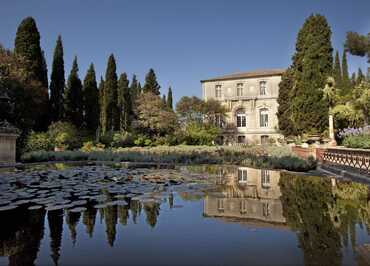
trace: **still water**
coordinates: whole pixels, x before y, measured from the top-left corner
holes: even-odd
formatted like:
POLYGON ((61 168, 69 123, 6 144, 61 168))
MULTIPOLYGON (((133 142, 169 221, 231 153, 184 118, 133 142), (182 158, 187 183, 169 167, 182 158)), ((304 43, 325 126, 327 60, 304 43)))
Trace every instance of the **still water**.
MULTIPOLYGON (((156 169, 134 170, 133 176, 123 182, 114 177, 100 184, 104 188, 105 199, 94 192, 79 193, 80 198, 87 199, 80 210, 66 205, 62 208, 55 208, 43 199, 45 206, 32 210, 33 200, 18 201, 17 208, 0 211, 0 265, 313 265, 366 265, 369 261, 369 248, 370 208, 367 185, 324 177, 296 175, 284 172, 235 167, 211 166, 195 166, 172 169, 156 169), (130 185, 138 175, 146 177, 141 182, 144 188, 130 185), (156 182, 145 183, 151 175, 156 177, 156 182), (175 176, 169 185, 163 181, 175 176), (117 186, 126 186, 124 192, 120 192, 117 186), (120 201, 111 201, 115 196, 120 201)), ((15 199, 8 191, 14 179, 13 173, 0 173, 2 180, 2 190, 15 205, 15 199)), ((55 169, 49 174, 63 173, 68 176, 67 172, 78 178, 74 168, 55 169)), ((90 173, 109 170, 97 168, 79 168, 80 173, 84 173, 84 179, 90 173)), ((61 193, 55 184, 47 181, 53 193, 61 193)), ((28 192, 42 194, 34 185, 28 192)), ((24 176, 34 174, 42 170, 25 171, 24 176)), ((23 187, 19 193, 24 196, 27 191, 23 187)), ((76 188, 80 185, 73 183, 76 188)))

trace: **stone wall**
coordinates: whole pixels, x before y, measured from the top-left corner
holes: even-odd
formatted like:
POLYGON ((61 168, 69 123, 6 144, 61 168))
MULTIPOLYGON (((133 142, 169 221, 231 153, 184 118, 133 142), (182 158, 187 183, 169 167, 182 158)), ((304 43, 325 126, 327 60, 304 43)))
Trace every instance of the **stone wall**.
POLYGON ((16 140, 18 136, 17 134, 5 133, 0 133, 0 164, 8 164, 15 163, 16 161, 16 140))

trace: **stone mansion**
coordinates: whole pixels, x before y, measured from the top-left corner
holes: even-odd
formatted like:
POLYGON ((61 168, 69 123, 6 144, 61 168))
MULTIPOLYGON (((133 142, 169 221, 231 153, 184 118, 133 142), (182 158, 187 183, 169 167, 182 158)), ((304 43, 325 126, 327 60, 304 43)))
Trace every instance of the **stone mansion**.
POLYGON ((277 101, 279 90, 279 85, 282 74, 286 71, 283 69, 272 69, 268 70, 261 70, 234 74, 216 77, 201 81, 203 98, 204 100, 213 99, 220 101, 227 109, 226 117, 226 121, 218 121, 223 129, 220 141, 222 144, 243 143, 255 143, 264 144, 282 137, 278 130, 278 124, 277 113, 278 105, 277 101))

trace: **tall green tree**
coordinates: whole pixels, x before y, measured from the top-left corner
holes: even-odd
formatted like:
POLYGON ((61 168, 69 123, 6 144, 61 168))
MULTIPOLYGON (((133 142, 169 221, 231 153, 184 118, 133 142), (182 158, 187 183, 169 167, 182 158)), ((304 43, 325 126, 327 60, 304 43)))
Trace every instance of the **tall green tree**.
POLYGON ((137 97, 141 92, 140 84, 139 83, 137 79, 137 76, 134 74, 132 78, 131 84, 130 87, 130 92, 132 96, 132 99, 136 99, 137 97))
POLYGON ((36 93, 40 96, 40 103, 38 117, 36 121, 35 129, 46 129, 48 122, 46 118, 47 116, 49 95, 48 97, 48 86, 47 69, 44 56, 40 44, 40 36, 35 20, 31 17, 26 17, 20 24, 17 30, 15 41, 15 46, 14 50, 15 54, 24 58, 26 66, 27 71, 29 74, 31 79, 40 82, 41 86, 39 88, 40 92, 36 93))
POLYGON ((340 88, 342 83, 342 70, 339 56, 339 52, 337 50, 335 54, 335 59, 333 69, 333 76, 336 84, 338 88, 340 88))
POLYGON ((156 75, 153 69, 150 69, 148 73, 145 78, 145 83, 143 89, 145 93, 150 92, 156 95, 160 95, 160 85, 158 84, 156 75))
POLYGON ((292 120, 292 114, 291 101, 290 101, 293 88, 294 84, 293 73, 292 69, 289 68, 282 76, 282 80, 279 84, 279 94, 277 102, 279 103, 277 115, 278 119, 279 129, 284 136, 291 136, 296 135, 296 132, 294 124, 292 120))
POLYGON ((172 89, 173 88, 169 87, 167 97, 167 103, 166 101, 167 107, 171 110, 173 110, 173 100, 172 89))
POLYGON ((62 40, 61 36, 59 34, 54 51, 53 61, 52 68, 50 86, 50 103, 51 121, 60 121, 63 117, 63 108, 64 110, 63 101, 63 97, 65 82, 64 57, 63 59, 64 54, 62 40))
POLYGON ((84 79, 83 88, 84 110, 84 127, 91 132, 95 132, 99 125, 99 91, 97 87, 96 76, 94 66, 95 65, 91 64, 84 79))
POLYGON ((327 78, 332 72, 332 63, 333 65, 331 38, 331 30, 325 17, 318 14, 308 17, 298 34, 296 46, 296 51, 293 57, 293 68, 295 85, 292 100, 293 113, 292 118, 299 134, 310 133, 323 133, 328 125, 328 102, 324 100, 322 91, 326 83, 327 78))
POLYGON ((342 82, 340 85, 341 90, 343 95, 347 95, 350 94, 352 87, 351 85, 351 81, 349 75, 347 57, 345 49, 343 52, 342 59, 342 82))
POLYGON ((40 44, 40 36, 35 20, 31 17, 26 17, 20 24, 17 30, 15 41, 15 47, 14 52, 18 55, 24 57, 27 62, 27 68, 33 75, 36 80, 40 81, 44 88, 47 90, 48 85, 47 78, 47 73, 45 73, 45 65, 42 50, 40 44))
POLYGON ((106 110, 105 91, 104 87, 105 81, 104 83, 103 77, 100 78, 99 89, 99 105, 100 109, 99 118, 99 126, 100 132, 102 135, 105 134, 106 130, 106 118, 107 118, 106 114, 106 110))
POLYGON ((133 112, 132 97, 129 86, 129 81, 126 73, 122 73, 118 81, 118 90, 119 92, 118 101, 120 113, 120 129, 126 131, 130 131, 131 127, 132 118, 133 112))
POLYGON ((167 107, 167 101, 166 96, 164 93, 162 96, 162 100, 161 98, 163 106, 166 107, 167 107))
POLYGON ((359 85, 365 78, 365 77, 363 73, 361 68, 358 69, 358 70, 356 82, 356 85, 359 85))
POLYGON ((106 120, 106 127, 103 132, 119 130, 120 122, 120 113, 118 108, 118 104, 117 97, 118 99, 117 87, 117 83, 116 62, 113 54, 111 54, 108 59, 108 61, 105 78, 104 89, 105 96, 106 120))
POLYGON ((65 91, 64 101, 65 119, 75 125, 76 127, 81 128, 83 121, 83 101, 82 84, 78 74, 79 69, 78 68, 77 57, 75 56, 70 74, 68 78, 67 85, 65 91))

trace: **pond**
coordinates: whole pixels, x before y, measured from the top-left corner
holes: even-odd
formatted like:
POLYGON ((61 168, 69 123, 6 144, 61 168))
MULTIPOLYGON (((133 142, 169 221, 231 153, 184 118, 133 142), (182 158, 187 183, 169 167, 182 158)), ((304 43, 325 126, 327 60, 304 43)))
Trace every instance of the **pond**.
POLYGON ((75 165, 56 164, 33 167, 21 170, 0 172, 0 265, 223 265, 366 265, 370 260, 370 206, 368 196, 369 190, 367 185, 328 177, 297 175, 292 173, 232 166, 181 166, 166 168, 151 168, 146 165, 75 165))

